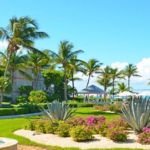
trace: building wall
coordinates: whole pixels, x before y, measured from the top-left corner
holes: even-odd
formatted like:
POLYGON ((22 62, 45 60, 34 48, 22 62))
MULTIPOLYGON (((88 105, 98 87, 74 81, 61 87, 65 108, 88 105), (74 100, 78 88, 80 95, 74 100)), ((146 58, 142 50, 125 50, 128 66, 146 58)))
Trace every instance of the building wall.
MULTIPOLYGON (((20 86, 25 86, 29 85, 31 86, 33 85, 33 81, 28 80, 23 76, 18 72, 20 71, 15 71, 14 74, 14 80, 13 89, 14 89, 13 91, 14 95, 14 99, 16 99, 20 94, 19 95, 19 90, 18 90, 20 86)), ((44 90, 45 90, 45 86, 43 82, 42 74, 41 74, 38 80, 37 86, 37 90, 41 89, 44 90)), ((32 71, 32 69, 31 68, 27 68, 25 69, 21 69, 30 75, 32 75, 32 77, 34 77, 32 71)))

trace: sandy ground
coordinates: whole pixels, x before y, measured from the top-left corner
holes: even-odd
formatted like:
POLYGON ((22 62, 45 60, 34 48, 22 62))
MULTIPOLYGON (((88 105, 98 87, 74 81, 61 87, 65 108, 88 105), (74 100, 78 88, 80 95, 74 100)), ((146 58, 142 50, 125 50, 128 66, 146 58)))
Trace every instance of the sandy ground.
POLYGON ((71 139, 73 138, 67 137, 68 138, 63 138, 53 134, 38 134, 34 131, 26 130, 22 129, 14 132, 14 134, 16 134, 27 138, 33 141, 47 145, 55 146, 66 147, 77 147, 82 149, 95 148, 139 148, 146 149, 150 150, 150 145, 142 145, 136 142, 137 136, 131 131, 129 132, 128 139, 126 142, 113 142, 113 141, 99 135, 93 135, 95 136, 95 140, 86 142, 76 142, 71 139))
POLYGON ((17 150, 47 150, 47 149, 34 146, 20 145, 19 143, 17 146, 17 150))

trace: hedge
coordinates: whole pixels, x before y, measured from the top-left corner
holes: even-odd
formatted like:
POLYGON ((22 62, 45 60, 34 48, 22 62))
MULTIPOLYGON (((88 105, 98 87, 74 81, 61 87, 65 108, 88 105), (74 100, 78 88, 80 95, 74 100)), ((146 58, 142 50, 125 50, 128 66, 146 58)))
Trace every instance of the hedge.
POLYGON ((28 108, 0 108, 0 116, 14 115, 22 114, 26 114, 30 111, 29 110, 28 108))

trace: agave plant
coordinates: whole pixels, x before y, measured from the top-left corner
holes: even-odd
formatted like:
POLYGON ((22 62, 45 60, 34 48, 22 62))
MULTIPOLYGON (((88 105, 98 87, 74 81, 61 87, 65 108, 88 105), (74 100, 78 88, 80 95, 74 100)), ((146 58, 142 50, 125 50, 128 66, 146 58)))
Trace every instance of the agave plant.
POLYGON ((56 100, 51 103, 53 104, 47 103, 48 108, 47 110, 43 108, 41 110, 47 118, 48 118, 54 123, 56 123, 61 120, 67 120, 74 116, 75 114, 76 109, 70 107, 70 105, 64 101, 60 103, 60 102, 56 100))
POLYGON ((133 98, 129 101, 129 105, 127 106, 128 105, 123 105, 122 112, 123 113, 119 113, 120 116, 124 118, 133 129, 136 134, 141 132, 144 126, 145 127, 150 127, 150 99, 142 98, 143 97, 139 97, 137 98, 133 98))

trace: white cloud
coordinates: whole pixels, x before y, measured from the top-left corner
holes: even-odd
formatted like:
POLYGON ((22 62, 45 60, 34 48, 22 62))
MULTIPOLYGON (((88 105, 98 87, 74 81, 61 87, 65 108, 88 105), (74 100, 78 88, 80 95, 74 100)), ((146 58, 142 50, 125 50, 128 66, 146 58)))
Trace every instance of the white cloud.
POLYGON ((129 64, 126 62, 121 62, 123 63, 119 62, 115 62, 111 64, 111 67, 114 68, 119 68, 117 69, 122 70, 129 64))
POLYGON ((0 41, 0 49, 6 49, 8 44, 8 42, 6 41, 0 41))

